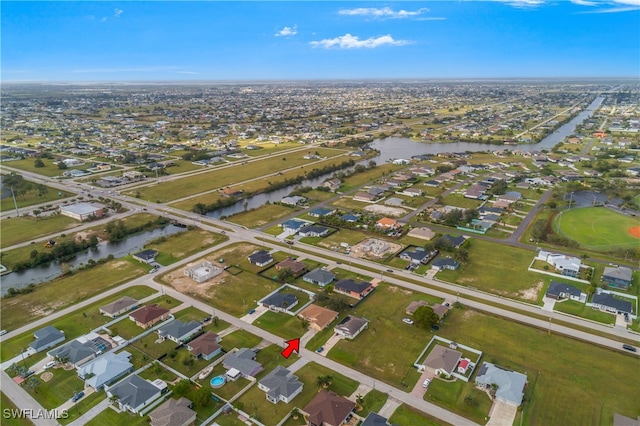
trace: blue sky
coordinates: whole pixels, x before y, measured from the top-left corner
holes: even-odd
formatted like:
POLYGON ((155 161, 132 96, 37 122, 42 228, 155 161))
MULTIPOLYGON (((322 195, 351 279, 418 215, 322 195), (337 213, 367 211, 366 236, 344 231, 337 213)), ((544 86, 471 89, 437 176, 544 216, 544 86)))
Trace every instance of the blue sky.
POLYGON ((279 2, 58 2, 2 1, 1 20, 1 60, 2 81, 71 81, 333 79, 419 78, 640 77, 640 0, 500 0, 484 1, 462 0, 458 1, 386 2, 319 2, 301 1, 279 2))

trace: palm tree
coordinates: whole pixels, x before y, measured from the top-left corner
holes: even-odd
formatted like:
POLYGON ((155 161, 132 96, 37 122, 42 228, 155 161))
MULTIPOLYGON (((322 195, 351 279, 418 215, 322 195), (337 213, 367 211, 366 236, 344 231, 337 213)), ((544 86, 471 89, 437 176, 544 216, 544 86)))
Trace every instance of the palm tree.
POLYGON ((25 386, 30 390, 37 394, 37 388, 40 384, 40 380, 36 377, 34 376, 30 376, 25 383, 25 386))

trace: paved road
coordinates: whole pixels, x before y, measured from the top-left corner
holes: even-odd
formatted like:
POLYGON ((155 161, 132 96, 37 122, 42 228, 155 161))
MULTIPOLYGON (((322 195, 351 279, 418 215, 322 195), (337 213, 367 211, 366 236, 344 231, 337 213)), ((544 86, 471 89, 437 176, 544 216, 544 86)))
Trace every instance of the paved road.
POLYGON ((12 380, 4 371, 0 371, 0 382, 2 387, 2 391, 13 403, 17 407, 22 410, 29 410, 30 413, 35 413, 31 420, 36 426, 54 426, 58 424, 55 420, 43 418, 39 418, 42 416, 35 416, 36 413, 42 413, 46 411, 36 400, 12 380))

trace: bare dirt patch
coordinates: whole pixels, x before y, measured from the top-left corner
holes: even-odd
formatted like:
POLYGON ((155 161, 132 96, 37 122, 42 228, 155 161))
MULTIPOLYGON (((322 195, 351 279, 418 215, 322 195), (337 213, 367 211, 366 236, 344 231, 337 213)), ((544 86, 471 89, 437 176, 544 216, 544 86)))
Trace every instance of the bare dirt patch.
POLYGON ((364 210, 370 212, 377 214, 381 214, 387 216, 397 217, 405 215, 407 213, 405 209, 374 204, 374 205, 365 206, 364 210))
POLYGON ((384 240, 372 238, 369 238, 359 243, 351 248, 351 256, 362 258, 378 259, 383 258, 402 249, 402 245, 384 240))
POLYGON ((466 310, 463 315, 463 319, 465 320, 469 320, 470 319, 474 316, 478 314, 476 311, 470 310, 466 310))
POLYGON ((627 230, 629 234, 630 235, 636 238, 640 238, 640 226, 633 226, 635 227, 631 227, 627 230))
POLYGON ((517 296, 526 300, 536 301, 538 297, 538 295, 544 284, 543 282, 538 282, 535 286, 528 289, 519 291, 517 294, 517 296))
POLYGON ((42 379, 45 383, 46 382, 50 381, 53 377, 53 373, 49 372, 45 372, 40 375, 41 381, 42 379))

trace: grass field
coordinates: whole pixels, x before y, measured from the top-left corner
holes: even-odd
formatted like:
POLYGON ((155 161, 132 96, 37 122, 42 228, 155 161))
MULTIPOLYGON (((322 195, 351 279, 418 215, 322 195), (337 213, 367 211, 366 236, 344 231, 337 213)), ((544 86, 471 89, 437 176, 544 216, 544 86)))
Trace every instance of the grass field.
POLYGON ((142 264, 116 259, 90 269, 77 272, 70 276, 54 280, 44 284, 37 285, 35 290, 31 293, 8 298, 1 298, 0 319, 4 329, 11 330, 103 292, 108 289, 143 275, 145 270, 142 264))
MULTIPOLYGON (((16 203, 19 208, 27 207, 32 205, 49 203, 53 201, 59 200, 73 196, 74 194, 70 192, 58 190, 51 187, 47 186, 48 190, 43 196, 38 196, 37 190, 33 190, 23 195, 16 198, 16 203), (61 196, 57 194, 61 192, 61 196)), ((0 211, 4 212, 7 211, 14 211, 15 207, 12 197, 5 197, 0 202, 0 211)))
POLYGON ((111 408, 107 408, 86 424, 88 426, 101 426, 105 425, 116 426, 141 426, 149 424, 149 416, 141 416, 130 414, 124 412, 118 413, 111 408))
POLYGON ((145 249, 152 249, 156 250, 160 253, 156 259, 161 264, 165 266, 175 262, 199 252, 228 239, 228 237, 219 234, 215 234, 201 229, 194 229, 164 237, 145 245, 145 249))
POLYGON ((267 204, 253 210, 236 214, 226 219, 230 221, 230 222, 250 228, 256 228, 296 212, 292 208, 276 204, 267 204))
POLYGON ((603 323, 606 324, 615 324, 615 317, 613 314, 605 312, 586 306, 586 304, 571 300, 567 300, 560 303, 556 303, 553 310, 557 311, 567 313, 603 323))
MULTIPOLYGON (((10 416, 3 416, 2 422, 3 426, 25 426, 34 425, 31 421, 25 418, 21 418, 10 416)), ((0 409, 4 413, 6 412, 3 410, 17 410, 17 407, 13 403, 4 393, 0 392, 0 409)))
MULTIPOLYGON (((129 195, 135 194, 139 191, 142 199, 165 202, 195 194, 205 191, 230 185, 269 174, 281 169, 307 165, 311 162, 302 158, 306 154, 302 152, 297 152, 272 156, 267 158, 242 164, 236 164, 232 167, 220 169, 215 169, 209 172, 161 183, 156 185, 134 189, 128 192, 129 195)), ((318 149, 321 156, 332 157, 343 154, 345 151, 323 148, 318 149)))
POLYGON ((41 159, 46 167, 35 168, 35 158, 26 158, 5 163, 6 166, 49 177, 62 176, 63 172, 76 169, 86 169, 90 166, 90 162, 86 162, 85 165, 72 167, 64 170, 59 169, 57 165, 53 163, 54 159, 41 159))
POLYGON ((45 383, 38 375, 37 377, 41 384, 34 390, 25 388, 29 393, 33 397, 46 409, 50 410, 57 407, 72 397, 74 393, 84 388, 84 384, 82 380, 78 378, 75 369, 65 371, 63 368, 54 368, 49 370, 53 375, 52 379, 45 383))
POLYGON ((444 337, 484 351, 484 360, 507 368, 527 374, 529 383, 525 396, 523 424, 540 425, 585 424, 611 425, 614 412, 633 418, 640 416, 640 407, 637 403, 637 374, 629 374, 640 369, 640 361, 635 357, 537 329, 504 319, 487 315, 468 309, 454 309, 449 313, 439 334, 444 337), (606 368, 601 367, 606 359, 606 368))
POLYGON ((478 239, 472 239, 466 243, 469 256, 468 261, 462 263, 461 267, 457 271, 446 270, 439 272, 437 277, 445 281, 453 282, 513 298, 531 301, 537 300, 537 293, 542 287, 543 278, 537 274, 526 271, 534 256, 535 252, 478 239))
POLYGON ((479 207, 482 203, 482 201, 473 199, 466 198, 461 194, 451 194, 442 199, 442 204, 454 206, 469 209, 474 209, 479 207))
MULTIPOLYGON (((103 316, 99 313, 99 307, 116 300, 124 296, 129 296, 139 300, 153 294, 154 290, 145 286, 136 286, 125 290, 107 298, 103 299, 80 310, 57 319, 50 324, 64 332, 68 340, 79 336, 110 321, 111 318, 103 316)), ((32 331, 30 331, 3 342, 0 352, 0 357, 3 361, 12 357, 20 353, 21 349, 25 348, 34 340, 32 331)), ((138 335, 142 330, 138 327, 138 335)), ((130 323, 135 325, 132 321, 127 321, 130 323)))
POLYGON ((2 232, 2 237, 0 240, 0 247, 4 248, 12 245, 36 239, 50 234, 67 230, 81 225, 81 223, 69 217, 61 215, 53 215, 51 216, 44 216, 40 218, 36 218, 31 216, 14 217, 2 220, 1 224, 2 232))
POLYGON ((347 313, 369 319, 369 327, 352 341, 341 341, 328 353, 328 357, 392 385, 397 386, 406 391, 410 391, 420 376, 413 367, 413 363, 431 337, 431 333, 421 329, 403 323, 402 318, 406 316, 405 309, 411 300, 427 300, 432 303, 442 301, 425 295, 419 295, 397 287, 385 284, 380 284, 377 289, 355 308, 347 313), (394 341, 393 346, 381 343, 394 341), (403 348, 397 352, 395 348, 403 348), (363 347, 369 348, 362 352, 363 347))
POLYGON ((488 395, 475 387, 473 381, 465 382, 458 380, 452 383, 443 381, 435 378, 429 386, 424 396, 425 400, 446 408, 474 421, 481 424, 485 421, 485 417, 488 416, 492 403, 488 395), (472 397, 478 404, 473 406, 464 402, 467 396, 472 397))
POLYGON ((633 248, 640 245, 640 239, 629 234, 628 229, 632 227, 640 227, 640 219, 624 215, 602 207, 588 207, 586 208, 578 208, 566 211, 556 216, 554 226, 556 231, 576 241, 586 248, 601 250, 607 250, 617 247, 633 248))
POLYGON ((419 411, 410 406, 403 404, 397 408, 389 419, 391 423, 403 426, 407 425, 436 426, 446 425, 448 424, 430 417, 426 414, 419 411))

